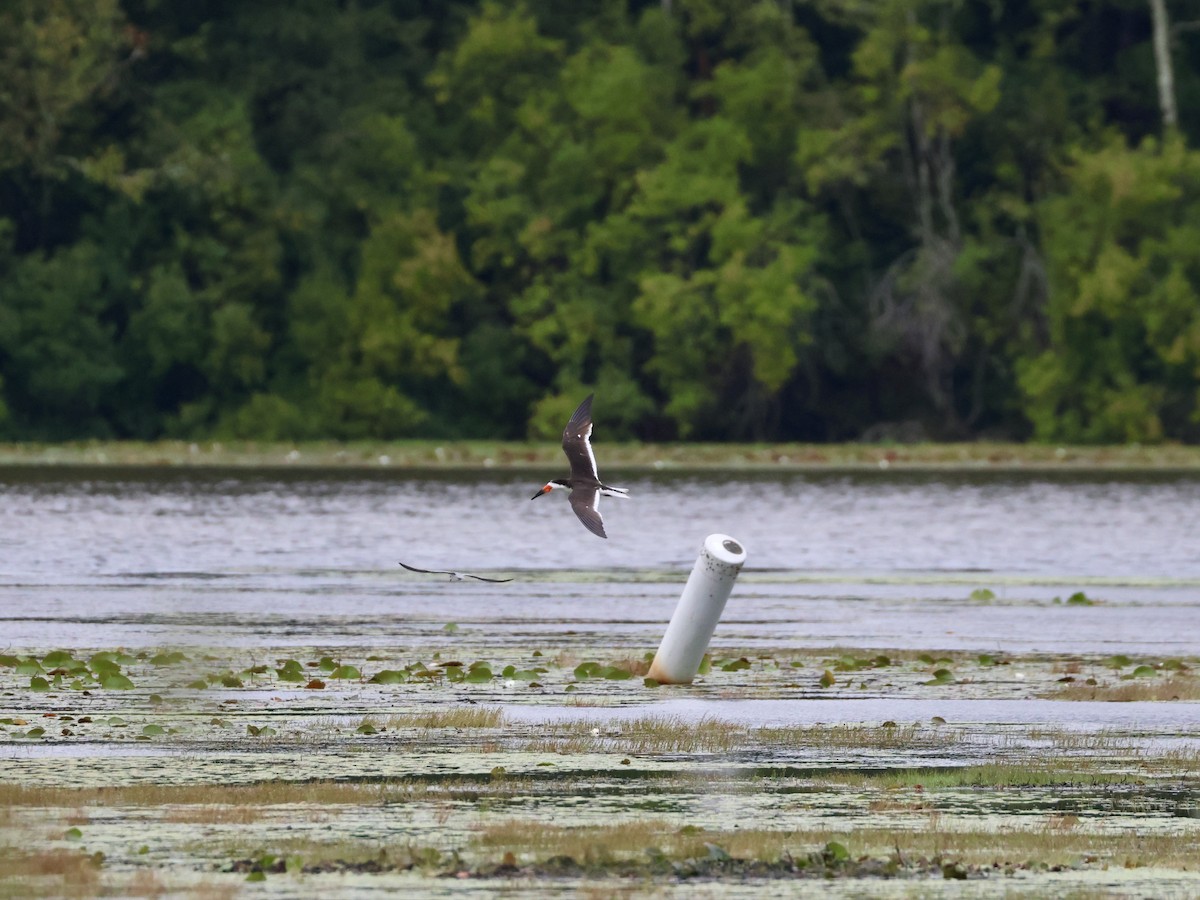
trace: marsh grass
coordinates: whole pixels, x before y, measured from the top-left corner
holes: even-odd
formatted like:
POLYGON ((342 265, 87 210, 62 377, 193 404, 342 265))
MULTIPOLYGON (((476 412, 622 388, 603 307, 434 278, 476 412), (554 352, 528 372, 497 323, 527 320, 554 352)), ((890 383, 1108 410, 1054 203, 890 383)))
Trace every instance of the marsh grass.
POLYGON ((1070 701, 1101 701, 1124 702, 1153 701, 1200 701, 1200 678, 1190 675, 1177 674, 1163 679, 1129 681, 1115 684, 1104 684, 1090 685, 1078 683, 1068 684, 1057 690, 1046 692, 1040 695, 1047 699, 1070 701))
POLYGON ((0 853, 0 898, 53 897, 89 897, 98 895, 100 886, 100 870, 92 856, 83 851, 54 848, 36 851, 6 849, 0 853))
POLYGON ((1094 834, 1074 824, 1065 828, 1062 816, 1049 816, 1029 828, 999 831, 975 828, 943 828, 943 816, 919 816, 911 829, 888 828, 771 830, 763 829, 705 830, 692 827, 678 828, 662 820, 633 821, 597 826, 569 827, 536 821, 514 819, 496 823, 481 830, 472 843, 484 854, 512 853, 527 861, 540 861, 565 855, 580 863, 593 865, 643 857, 650 849, 674 860, 706 857, 714 844, 735 858, 775 862, 786 852, 797 858, 819 850, 832 840, 842 844, 854 855, 908 858, 948 857, 970 865, 1063 865, 1093 862, 1129 866, 1158 866, 1182 868, 1194 865, 1197 843, 1195 836, 1165 835, 1094 834))
POLYGON ((934 729, 917 725, 889 726, 836 725, 832 726, 766 727, 751 730, 750 735, 756 743, 769 747, 801 747, 831 749, 873 749, 888 750, 905 749, 923 746, 947 746, 961 743, 967 739, 964 733, 951 729, 934 729))
POLYGON ((748 729, 725 721, 706 717, 694 722, 672 717, 645 716, 635 719, 616 722, 577 720, 554 722, 538 727, 538 732, 518 741, 525 750, 566 754, 604 752, 638 754, 727 752, 744 745, 748 729))
POLYGON ((648 716, 621 722, 603 722, 580 720, 556 722, 539 727, 538 733, 513 740, 513 744, 532 751, 564 754, 596 752, 622 752, 636 755, 773 751, 791 751, 799 749, 868 749, 893 750, 959 744, 967 738, 958 730, 929 728, 916 725, 894 726, 853 725, 778 727, 749 727, 713 718, 692 721, 668 717, 648 716))
POLYGON ((857 788, 872 787, 887 789, 906 787, 919 787, 923 789, 1033 787, 1076 785, 1087 786, 1131 783, 1134 779, 1129 773, 1102 770, 1102 762, 1078 758, 1067 758, 1057 765, 1042 758, 1030 758, 1011 761, 943 768, 914 768, 881 770, 877 772, 847 771, 831 771, 816 783, 844 785, 857 788))
POLYGON ((385 721, 385 726, 390 729, 412 729, 430 731, 440 729, 494 729, 505 725, 503 710, 497 707, 463 707, 426 712, 391 716, 385 721))
MULTIPOLYGON (((191 785, 141 784, 112 787, 94 787, 30 786, 0 783, 0 807, 11 809, 18 807, 32 808, 167 807, 167 814, 178 817, 190 815, 177 808, 189 807, 218 808, 279 806, 289 804, 334 805, 358 805, 401 801, 410 798, 419 785, 399 781, 377 782, 302 782, 271 781, 244 785, 199 784, 191 785)), ((221 816, 219 811, 194 813, 198 816, 221 816)), ((170 821, 185 821, 181 817, 170 821)))

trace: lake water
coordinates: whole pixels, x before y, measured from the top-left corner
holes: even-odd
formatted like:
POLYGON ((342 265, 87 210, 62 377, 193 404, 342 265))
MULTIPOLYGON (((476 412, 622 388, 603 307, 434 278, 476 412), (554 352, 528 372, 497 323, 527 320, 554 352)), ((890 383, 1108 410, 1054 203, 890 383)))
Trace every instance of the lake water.
POLYGON ((492 629, 498 642, 569 631, 632 646, 655 646, 706 534, 731 534, 747 547, 748 559, 715 640, 735 645, 974 648, 1018 652, 1139 652, 1176 655, 1200 654, 1200 475, 668 472, 604 473, 632 497, 602 503, 609 540, 598 540, 578 523, 561 494, 528 499, 554 471, 537 472, 119 469, 0 469, 0 647, 343 644, 368 645, 434 633, 449 621, 492 629), (511 584, 456 582, 403 572, 399 559, 416 566, 512 575, 511 584), (1092 607, 1053 602, 1078 591, 1099 602, 1092 607))

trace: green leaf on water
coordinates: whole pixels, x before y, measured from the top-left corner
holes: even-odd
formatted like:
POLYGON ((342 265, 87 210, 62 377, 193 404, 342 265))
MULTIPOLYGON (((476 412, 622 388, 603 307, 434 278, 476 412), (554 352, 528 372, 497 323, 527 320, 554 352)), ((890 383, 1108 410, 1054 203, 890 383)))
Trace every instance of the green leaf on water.
POLYGON ((159 666, 167 666, 176 665, 181 663, 187 661, 186 655, 180 651, 163 652, 159 653, 153 656, 149 660, 152 665, 159 666))
POLYGON ((135 685, 128 677, 119 673, 113 673, 103 676, 100 680, 100 686, 107 690, 127 690, 134 689, 135 685))
POLYGON ((443 626, 443 632, 447 634, 453 634, 459 632, 459 626, 455 623, 451 622, 447 623, 443 626))
POLYGON ((14 668, 18 666, 21 662, 19 658, 8 654, 0 654, 0 666, 14 668))
POLYGON ((45 733, 45 729, 40 726, 35 726, 25 733, 24 737, 32 739, 41 738, 45 733))
POLYGON ((988 654, 980 654, 978 657, 978 663, 982 666, 993 666, 997 665, 996 657, 988 654))
POLYGON ((464 681, 468 683, 482 683, 489 682, 493 677, 491 670, 485 666, 483 667, 473 668, 464 676, 464 681))
POLYGON ((1157 673, 1156 669, 1152 666, 1148 665, 1139 665, 1133 670, 1132 675, 1134 677, 1154 677, 1157 673))
POLYGON ((710 654, 706 653, 702 658, 700 665, 698 669, 698 674, 704 675, 710 673, 712 662, 710 654))
POLYGON ((361 734, 370 735, 376 734, 378 731, 372 723, 364 721, 357 727, 356 732, 361 734))
POLYGON ((324 656, 320 658, 317 668, 318 668, 323 672, 331 672, 338 668, 338 663, 328 656, 324 656))
POLYGON ((38 661, 32 658, 26 658, 19 661, 16 670, 16 675, 40 675, 45 674, 45 671, 38 661))
POLYGON ((1123 654, 1111 656, 1103 661, 1104 665, 1111 668, 1122 668, 1132 664, 1132 660, 1127 656, 1123 654))
POLYGON ((76 662, 70 652, 62 650, 49 652, 42 660, 42 664, 45 668, 50 669, 76 662))
POLYGON ((198 678, 186 684, 185 687, 194 690, 204 690, 208 688, 208 681, 202 678, 198 678))
POLYGON ((166 733, 166 729, 162 726, 157 724, 148 724, 142 728, 142 734, 148 736, 159 736, 166 733))
POLYGON ((834 675, 830 670, 826 669, 819 680, 819 685, 824 688, 830 687, 834 685, 836 680, 834 675))
POLYGON ((361 672, 354 665, 342 665, 333 670, 330 674, 330 677, 336 679, 361 679, 361 672))
POLYGON ((607 666, 601 670, 600 675, 606 679, 613 680, 626 680, 632 677, 632 673, 630 670, 613 666, 607 666))
POLYGON ((655 688, 660 686, 660 682, 653 678, 647 677, 643 679, 644 686, 648 688, 655 688))
POLYGON ((923 683, 927 685, 952 684, 955 680, 952 671, 941 667, 933 672, 933 678, 923 683))
POLYGON ((229 688, 240 688, 244 686, 244 682, 238 677, 232 674, 226 674, 220 678, 220 681, 223 686, 229 688))
POLYGON ((77 827, 71 827, 66 830, 64 834, 64 838, 69 841, 81 841, 83 836, 81 830, 77 827))
POLYGON ((1094 605, 1094 601, 1087 596, 1084 592, 1080 591, 1071 595, 1066 602, 1069 605, 1084 605, 1089 606, 1094 605))
POLYGON ((588 661, 579 664, 573 671, 574 676, 579 679, 584 679, 595 676, 602 668, 598 662, 588 661))
POLYGON ((750 668, 751 664, 747 658, 741 656, 741 658, 731 661, 721 666, 722 671, 733 672, 750 668))
POLYGON ((90 661, 91 668, 98 678, 102 678, 107 675, 119 674, 121 670, 121 665, 109 659, 102 657, 98 658, 94 656, 90 661))
POLYGON ((266 737, 275 735, 278 732, 271 726, 267 725, 261 726, 247 725, 247 733, 252 736, 259 736, 266 737))
POLYGON ((266 874, 261 869, 257 869, 250 872, 245 879, 248 882, 264 882, 266 879, 266 874))
POLYGON ((849 859, 849 852, 843 844, 835 841, 830 841, 825 846, 823 853, 827 860, 833 862, 842 862, 849 859))
POLYGON ((29 689, 36 692, 45 692, 50 690, 50 683, 44 678, 35 675, 31 677, 29 689))
POLYGON ((976 602, 989 602, 996 599, 996 594, 991 590, 987 588, 976 588, 969 594, 969 600, 976 602))
POLYGON ((934 657, 928 653, 920 653, 917 658, 920 662, 932 665, 935 661, 934 657))
POLYGON ((369 679, 370 683, 383 684, 397 684, 407 682, 408 676, 404 671, 396 670, 382 670, 369 679))
POLYGON ((118 716, 110 716, 106 723, 110 726, 117 727, 124 727, 127 723, 124 719, 118 716))

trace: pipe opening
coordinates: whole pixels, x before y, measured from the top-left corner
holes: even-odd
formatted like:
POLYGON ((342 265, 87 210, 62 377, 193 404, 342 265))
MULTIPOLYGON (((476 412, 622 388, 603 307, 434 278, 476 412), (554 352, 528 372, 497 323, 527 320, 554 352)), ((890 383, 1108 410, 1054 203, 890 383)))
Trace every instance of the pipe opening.
POLYGON ((724 548, 731 553, 736 554, 742 554, 745 552, 739 543, 732 539, 726 539, 723 543, 724 548))

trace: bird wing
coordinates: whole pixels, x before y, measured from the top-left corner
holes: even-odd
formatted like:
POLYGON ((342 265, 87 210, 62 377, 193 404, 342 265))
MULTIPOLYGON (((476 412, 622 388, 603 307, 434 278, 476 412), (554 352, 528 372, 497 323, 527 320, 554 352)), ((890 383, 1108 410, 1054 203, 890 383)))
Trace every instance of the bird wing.
POLYGON ((594 395, 589 395, 578 407, 567 424, 563 433, 562 446, 569 462, 573 479, 580 478, 591 480, 598 480, 596 461, 591 446, 590 440, 593 428, 591 417, 591 406, 594 395))
POLYGON ((604 528, 602 518, 597 509, 600 493, 598 488, 576 488, 571 491, 568 499, 571 507, 584 526, 592 533, 602 538, 607 538, 604 528))
POLYGON ((452 581, 453 579, 467 577, 486 582, 502 583, 512 581, 512 578, 491 578, 477 575, 470 573, 463 573, 451 571, 433 570, 426 570, 410 566, 402 562, 398 562, 402 567, 410 571, 426 574, 445 574, 451 576, 452 581))
POLYGON ((441 574, 454 575, 455 573, 449 571, 433 570, 428 570, 410 566, 402 562, 398 562, 402 567, 410 571, 425 574, 441 574))

